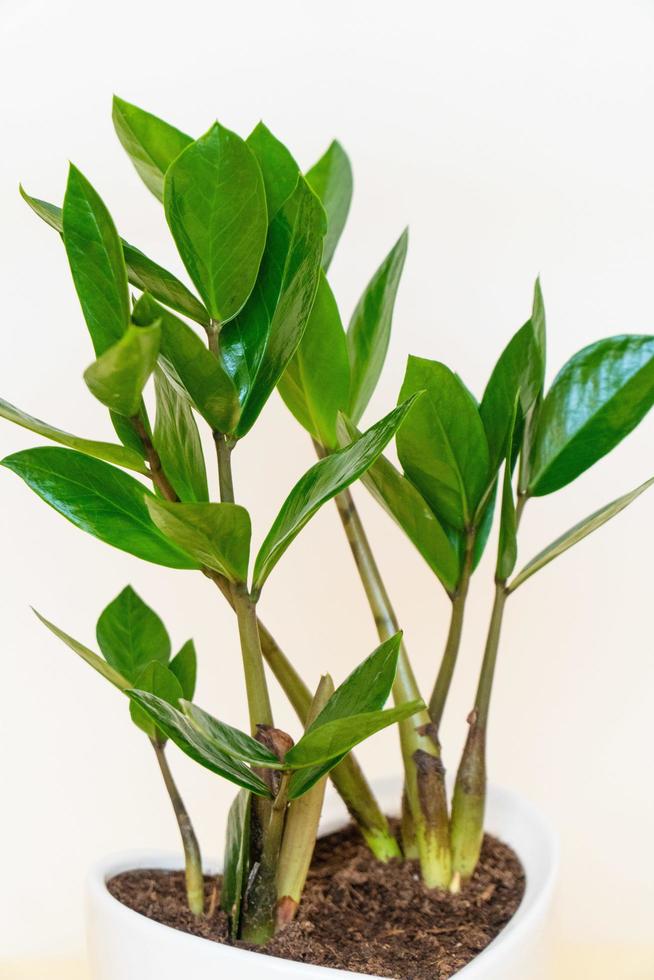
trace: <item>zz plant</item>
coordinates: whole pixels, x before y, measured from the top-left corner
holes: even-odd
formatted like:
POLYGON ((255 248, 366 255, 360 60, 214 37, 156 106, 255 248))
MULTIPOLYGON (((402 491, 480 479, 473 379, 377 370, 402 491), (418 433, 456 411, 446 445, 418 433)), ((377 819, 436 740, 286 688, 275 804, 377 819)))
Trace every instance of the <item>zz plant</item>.
POLYGON ((108 409, 118 441, 110 443, 73 436, 1 400, 0 415, 58 444, 14 453, 2 462, 72 524, 141 559, 174 569, 199 571, 214 584, 236 614, 250 731, 230 727, 194 703, 196 656, 191 640, 172 659, 169 635, 158 616, 128 586, 101 614, 97 628, 98 654, 38 614, 48 628, 129 699, 131 718, 151 741, 177 819, 184 849, 189 908, 198 916, 207 912, 199 844, 167 762, 169 741, 205 768, 240 787, 229 814, 221 898, 234 937, 261 944, 292 920, 301 898, 315 842, 326 779, 330 777, 377 859, 417 858, 427 887, 459 889, 474 872, 483 838, 488 717, 506 600, 532 575, 631 503, 652 480, 587 517, 516 572, 520 521, 527 501, 561 490, 617 445, 641 420, 654 402, 654 337, 631 334, 605 339, 575 354, 545 392, 545 316, 540 284, 536 283, 532 314, 503 350, 479 404, 457 374, 438 361, 410 357, 397 407, 362 433, 360 423, 383 368, 407 245, 405 232, 375 272, 345 329, 327 274, 351 205, 352 175, 346 154, 336 142, 304 176, 288 149, 260 122, 245 140, 218 123, 197 140, 137 107, 115 98, 113 118, 118 137, 147 188, 161 202, 172 238, 195 291, 119 236, 102 198, 77 168, 71 165, 62 208, 21 192, 33 211, 61 235, 96 358, 83 375, 91 394, 108 409), (380 644, 337 689, 327 674, 312 691, 258 617, 258 600, 277 563, 309 520, 330 498, 335 501, 375 622, 380 644), (423 701, 389 595, 349 488, 358 478, 403 529, 451 600, 451 618, 444 645, 435 637, 434 687, 427 704, 423 701), (250 514, 238 501, 231 458, 256 423, 275 388, 312 440, 319 459, 294 485, 253 559, 250 514), (496 510, 499 524, 493 610, 466 742, 449 807, 440 728, 461 645, 469 584, 486 547, 496 510), (351 750, 374 733, 397 722, 404 766, 401 845, 397 842, 351 750), (265 667, 267 662, 301 721, 297 741, 275 726, 265 667), (219 500, 211 500, 200 427, 215 446, 219 500), (395 437, 401 471, 383 454, 395 437), (384 708, 391 691, 396 706, 384 708))

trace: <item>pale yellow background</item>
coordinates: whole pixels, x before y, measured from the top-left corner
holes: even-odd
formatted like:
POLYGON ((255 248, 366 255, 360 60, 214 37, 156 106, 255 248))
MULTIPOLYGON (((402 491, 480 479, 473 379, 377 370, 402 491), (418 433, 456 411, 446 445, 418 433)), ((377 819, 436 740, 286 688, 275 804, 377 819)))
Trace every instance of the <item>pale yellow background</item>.
MULTIPOLYGON (((541 272, 550 328, 550 375, 573 352, 600 335, 653 329, 654 209, 653 65, 654 7, 651 2, 479 0, 457 3, 283 0, 116 2, 8 0, 0 4, 2 326, 0 396, 79 434, 111 438, 108 422, 80 379, 92 355, 58 238, 29 214, 15 191, 20 179, 32 193, 60 202, 69 157, 87 173, 109 204, 124 236, 164 263, 179 268, 157 204, 141 186, 113 135, 109 115, 112 90, 199 135, 215 117, 244 133, 262 116, 308 166, 335 135, 348 147, 355 168, 356 194, 350 222, 333 269, 333 283, 347 319, 367 278, 408 222, 411 242, 389 362, 367 417, 370 422, 394 405, 408 352, 447 361, 479 395, 496 355, 528 315, 533 279, 541 272)), ((176 832, 147 743, 130 725, 124 702, 40 627, 28 609, 29 603, 90 644, 98 612, 128 581, 164 614, 177 646, 193 634, 201 654, 200 702, 233 724, 246 724, 239 659, 231 616, 202 577, 156 568, 100 544, 67 525, 8 472, 0 471, 1 609, 2 630, 0 960, 40 960, 34 976, 57 976, 43 959, 81 957, 84 870, 100 855, 130 847, 177 847, 176 832)), ((651 739, 654 644, 652 625, 653 495, 527 585, 509 607, 492 717, 491 776, 533 799, 562 836, 562 873, 554 921, 559 975, 645 980, 654 976, 651 739)), ((373 628, 333 508, 327 508, 288 551, 265 592, 261 611, 311 683, 327 668, 339 679, 375 645, 373 628)), ((361 488, 357 494, 426 693, 432 680, 446 625, 447 603, 424 564, 361 488)), ((276 397, 235 460, 237 493, 251 511, 258 543, 292 484, 313 459, 307 440, 276 397)), ((582 516, 653 475, 653 417, 614 454, 567 491, 529 506, 524 523, 521 562, 582 516)), ((474 583, 461 663, 444 731, 447 765, 453 769, 465 730, 489 608, 491 553, 474 583)), ((231 787, 170 753, 208 855, 219 852, 231 787)), ((386 731, 360 753, 373 776, 398 767, 395 734, 386 731)), ((2 424, 1 454, 42 441, 2 424)), ((274 688, 278 722, 297 732, 292 714, 274 688)))

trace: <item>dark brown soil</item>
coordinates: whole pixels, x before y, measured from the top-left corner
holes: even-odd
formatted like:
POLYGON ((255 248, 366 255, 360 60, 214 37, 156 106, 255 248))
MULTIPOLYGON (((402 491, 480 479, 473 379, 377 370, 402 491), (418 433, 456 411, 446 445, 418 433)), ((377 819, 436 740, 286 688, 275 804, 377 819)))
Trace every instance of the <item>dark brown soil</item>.
MULTIPOLYGON (((510 848, 489 835, 485 839, 479 869, 460 895, 429 891, 420 882, 415 864, 395 861, 387 865, 375 862, 353 827, 319 840, 297 920, 259 951, 282 958, 401 980, 447 980, 489 944, 515 914, 525 892, 525 874, 517 857, 510 848)), ((108 882, 109 891, 125 905, 164 924, 219 942, 228 942, 226 917, 218 906, 210 918, 199 921, 192 917, 185 905, 183 874, 176 872, 138 870, 121 874, 108 882)), ((214 889, 214 880, 206 879, 208 902, 214 889)))

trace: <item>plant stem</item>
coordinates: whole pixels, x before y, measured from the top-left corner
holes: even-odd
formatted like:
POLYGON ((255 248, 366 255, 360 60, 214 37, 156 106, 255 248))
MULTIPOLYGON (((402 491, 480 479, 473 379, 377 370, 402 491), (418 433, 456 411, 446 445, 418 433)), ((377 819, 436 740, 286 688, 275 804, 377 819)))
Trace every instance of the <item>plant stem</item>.
POLYGON ((259 945, 266 942, 274 933, 274 924, 276 900, 276 878, 288 802, 288 786, 291 773, 285 772, 282 776, 279 790, 271 807, 269 820, 265 831, 259 866, 256 878, 248 895, 242 930, 242 940, 259 945))
POLYGON ((185 858, 185 871, 187 899, 190 911, 196 916, 201 916, 204 911, 204 882, 200 847, 189 816, 171 772, 165 754, 165 747, 156 739, 151 739, 152 744, 177 821, 182 841, 185 858))
POLYGON ((255 737, 259 725, 274 725, 263 660, 255 605, 244 585, 232 585, 232 592, 238 624, 250 720, 251 733, 255 737))
POLYGON ((141 440, 150 468, 150 476, 164 498, 170 501, 177 502, 179 499, 175 491, 163 470, 160 458, 154 446, 143 422, 140 416, 135 416, 130 420, 134 430, 141 440))
POLYGON ((439 731, 457 660, 461 641, 465 610, 472 568, 476 531, 472 528, 467 532, 464 562, 460 579, 453 597, 449 631, 444 652, 430 701, 429 708, 430 717, 438 732, 439 731))

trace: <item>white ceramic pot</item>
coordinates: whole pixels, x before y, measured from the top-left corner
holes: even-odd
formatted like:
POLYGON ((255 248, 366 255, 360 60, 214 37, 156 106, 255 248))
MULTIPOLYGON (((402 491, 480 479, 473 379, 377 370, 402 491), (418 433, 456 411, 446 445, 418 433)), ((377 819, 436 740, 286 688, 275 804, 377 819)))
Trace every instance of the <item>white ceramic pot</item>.
MULTIPOLYGON (((108 893, 105 882, 117 873, 136 868, 180 869, 181 857, 154 853, 125 854, 99 863, 90 874, 87 887, 87 936, 92 980, 265 980, 282 977, 291 980, 380 980, 370 976, 293 962, 225 946, 163 926, 125 907, 108 893)), ((546 923, 557 869, 557 843, 553 834, 533 806, 508 790, 490 787, 486 828, 515 849, 525 867, 527 883, 523 902, 511 922, 480 955, 455 975, 462 980, 548 980, 546 923)), ((336 796, 328 796, 320 832, 326 834, 338 829, 345 821, 344 808, 336 796)), ((396 812, 400 791, 399 779, 377 782, 374 786, 383 809, 390 813, 396 812)))

